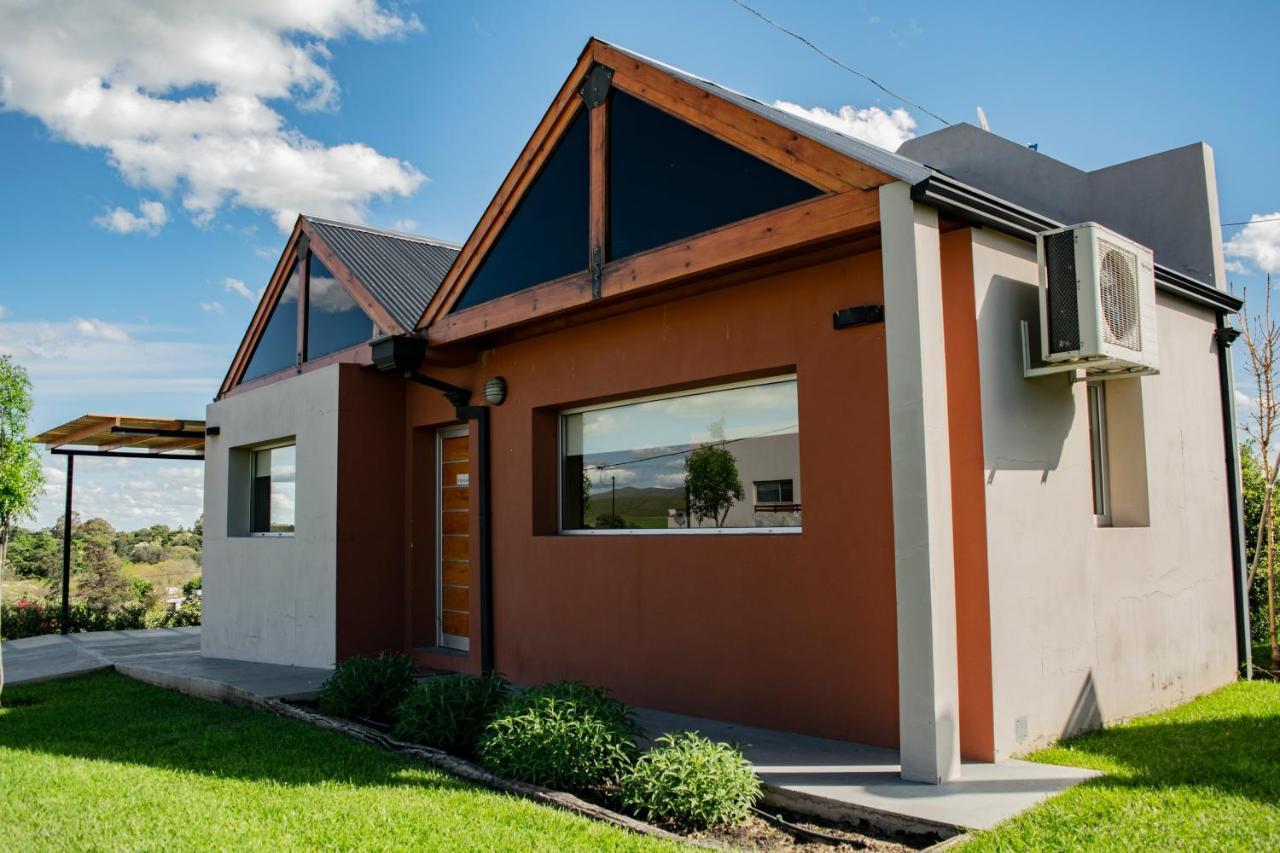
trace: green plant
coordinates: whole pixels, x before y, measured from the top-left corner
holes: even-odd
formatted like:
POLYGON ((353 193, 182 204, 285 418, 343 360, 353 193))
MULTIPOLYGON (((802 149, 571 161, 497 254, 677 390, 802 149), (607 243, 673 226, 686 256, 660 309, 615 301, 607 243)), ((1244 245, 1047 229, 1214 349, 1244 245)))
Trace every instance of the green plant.
POLYGON ((717 527, 722 527, 733 504, 744 499, 745 493, 733 454, 723 446, 725 439, 724 425, 722 420, 710 425, 709 430, 718 443, 704 446, 690 452, 685 460, 687 501, 689 514, 700 521, 711 519, 717 527))
POLYGON ((627 706, 609 697, 606 690, 574 682, 560 682, 531 689, 510 699, 484 731, 477 750, 482 764, 495 773, 513 779, 570 791, 609 789, 630 766, 636 754, 635 741, 638 729, 627 706))
POLYGON ((398 738, 469 757, 474 755, 480 735, 509 695, 509 684, 497 675, 479 676, 452 674, 428 678, 413 687, 398 708, 394 734, 398 738))
POLYGON ((365 718, 388 722, 414 683, 414 665, 407 655, 384 652, 375 657, 352 657, 338 664, 333 674, 322 686, 319 695, 319 708, 326 714, 349 718, 365 718))
POLYGON ((659 736, 651 750, 642 755, 619 783, 618 797, 625 807, 645 819, 689 829, 736 825, 748 816, 751 807, 760 795, 761 783, 750 764, 736 747, 702 738, 695 731, 659 736))

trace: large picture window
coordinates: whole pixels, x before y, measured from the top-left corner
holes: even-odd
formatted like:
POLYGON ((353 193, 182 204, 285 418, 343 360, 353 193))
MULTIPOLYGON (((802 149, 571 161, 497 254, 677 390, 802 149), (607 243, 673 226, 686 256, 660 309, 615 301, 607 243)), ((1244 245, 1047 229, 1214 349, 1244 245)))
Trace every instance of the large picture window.
POLYGON ((254 450, 252 457, 252 483, 251 532, 260 535, 277 534, 292 534, 295 528, 296 470, 296 445, 290 444, 254 450))
POLYGON ((660 533, 729 532, 798 532, 801 526, 797 379, 790 376, 733 384, 564 411, 560 416, 560 518, 562 532, 660 533), (777 501, 760 502, 757 487, 762 484, 777 501))

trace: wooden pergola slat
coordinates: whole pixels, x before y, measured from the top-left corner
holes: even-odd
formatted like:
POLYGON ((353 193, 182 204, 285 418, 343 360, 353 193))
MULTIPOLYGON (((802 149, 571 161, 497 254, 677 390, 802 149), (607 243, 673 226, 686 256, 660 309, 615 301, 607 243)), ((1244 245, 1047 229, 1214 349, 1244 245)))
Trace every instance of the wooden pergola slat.
POLYGON ((62 634, 68 634, 74 471, 75 456, 184 460, 203 461, 206 431, 204 420, 165 419, 113 415, 87 414, 40 433, 31 439, 35 443, 42 444, 50 453, 67 457, 63 538, 62 589, 60 628, 62 634))

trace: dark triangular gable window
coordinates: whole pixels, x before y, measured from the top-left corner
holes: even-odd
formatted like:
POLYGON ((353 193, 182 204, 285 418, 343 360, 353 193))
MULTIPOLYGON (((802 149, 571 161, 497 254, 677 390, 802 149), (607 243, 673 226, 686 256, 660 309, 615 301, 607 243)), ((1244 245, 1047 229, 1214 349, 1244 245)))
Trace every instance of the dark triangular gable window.
POLYGON ((822 194, 821 190, 630 95, 615 89, 609 99, 608 259, 622 258, 822 194))
POLYGON ((300 265, 295 263, 287 284, 272 311, 270 318, 257 343, 252 356, 240 380, 243 383, 294 366, 297 359, 297 337, 298 301, 300 285, 300 265))
POLYGON ((373 335, 373 322, 344 287, 322 262, 313 254, 310 261, 307 303, 306 358, 312 360, 369 341, 373 335))
POLYGON ((586 269, 588 265, 589 219, 588 111, 580 109, 475 273, 453 309, 460 310, 586 269))

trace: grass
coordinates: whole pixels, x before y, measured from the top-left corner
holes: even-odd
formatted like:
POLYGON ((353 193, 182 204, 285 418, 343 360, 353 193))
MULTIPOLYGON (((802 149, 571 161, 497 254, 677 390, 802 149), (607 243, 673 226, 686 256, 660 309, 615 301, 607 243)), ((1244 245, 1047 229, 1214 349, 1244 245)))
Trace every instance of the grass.
POLYGON ((994 830, 976 835, 966 850, 1082 849, 1097 850, 1280 850, 1280 683, 1255 681, 1234 684, 1172 710, 1068 740, 1028 756, 1032 761, 1096 769, 1108 774, 1078 786, 994 830))
POLYGON ((484 790, 396 755, 305 724, 256 711, 214 704, 135 682, 113 673, 100 674, 4 690, 0 721, 0 845, 7 849, 426 849, 663 849, 662 843, 534 803, 484 790))

